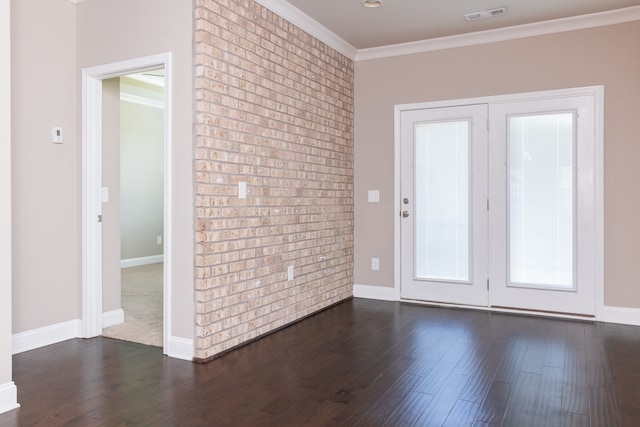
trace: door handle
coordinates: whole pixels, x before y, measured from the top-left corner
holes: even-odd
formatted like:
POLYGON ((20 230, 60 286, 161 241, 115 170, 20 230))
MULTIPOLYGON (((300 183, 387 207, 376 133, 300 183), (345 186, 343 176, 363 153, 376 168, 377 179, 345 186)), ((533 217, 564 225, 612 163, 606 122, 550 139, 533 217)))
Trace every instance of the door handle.
POLYGON ((402 214, 401 214, 403 218, 406 218, 410 216, 408 215, 410 215, 408 211, 402 211, 402 214))

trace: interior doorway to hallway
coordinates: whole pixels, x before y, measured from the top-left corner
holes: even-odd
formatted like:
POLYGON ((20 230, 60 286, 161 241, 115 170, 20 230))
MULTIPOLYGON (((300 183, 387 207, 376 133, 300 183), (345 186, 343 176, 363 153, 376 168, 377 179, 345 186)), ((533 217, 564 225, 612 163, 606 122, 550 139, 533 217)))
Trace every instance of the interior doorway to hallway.
MULTIPOLYGON (((149 296, 141 292, 140 282, 156 283, 155 292, 160 288, 160 315, 155 323, 161 325, 159 335, 155 328, 155 342, 146 344, 161 345, 167 355, 167 338, 171 329, 171 216, 171 102, 171 53, 166 53, 83 69, 83 192, 83 256, 82 335, 87 338, 102 335, 105 327, 126 323, 127 307, 127 301, 134 302, 136 296, 148 302, 149 296), (149 147, 137 147, 138 157, 132 154, 128 146, 120 141, 121 126, 108 126, 109 112, 115 109, 118 113, 110 115, 123 123, 136 115, 120 113, 120 109, 137 108, 143 103, 141 93, 122 94, 118 86, 140 86, 148 92, 153 92, 149 79, 164 80, 164 93, 156 98, 146 96, 147 112, 162 118, 155 144, 157 154, 151 154, 149 147), (134 191, 121 188, 121 181, 134 179, 134 191), (149 215, 142 215, 142 221, 134 217, 146 211, 155 211, 156 220, 149 215), (133 235, 143 231, 152 238, 131 239, 133 235), (136 241, 156 249, 150 252, 142 250, 136 241), (140 184, 149 181, 155 182, 155 191, 140 184), (160 193, 153 203, 147 197, 151 193, 160 193), (144 169, 147 165, 160 172, 160 176, 144 169), (106 167, 109 161, 118 163, 118 168, 106 167), (117 86, 118 90, 109 92, 109 84, 117 86), (127 282, 133 283, 133 291, 127 291, 127 282), (108 283, 115 283, 117 289, 111 289, 108 283), (113 138, 117 143, 108 143, 113 138)), ((138 115, 133 124, 140 127, 142 122, 138 115)), ((142 332, 142 336, 149 336, 149 332, 142 332)))
POLYGON ((164 138, 164 68, 125 75, 103 81, 103 280, 104 336, 162 347, 163 301, 163 246, 164 214, 163 209, 164 187, 163 154, 164 138))

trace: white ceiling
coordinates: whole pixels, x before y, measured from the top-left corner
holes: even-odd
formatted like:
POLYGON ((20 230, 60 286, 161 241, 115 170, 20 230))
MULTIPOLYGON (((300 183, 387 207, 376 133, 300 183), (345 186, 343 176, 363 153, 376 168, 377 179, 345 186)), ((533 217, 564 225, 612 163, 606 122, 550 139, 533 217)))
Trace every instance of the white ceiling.
POLYGON ((532 1, 518 0, 384 0, 381 7, 375 9, 363 7, 360 0, 277 0, 283 3, 287 3, 319 23, 355 49, 359 50, 438 38, 500 28, 615 10, 640 5, 640 0, 536 0, 532 1), (496 8, 504 6, 508 7, 508 15, 471 22, 464 20, 464 14, 496 8))

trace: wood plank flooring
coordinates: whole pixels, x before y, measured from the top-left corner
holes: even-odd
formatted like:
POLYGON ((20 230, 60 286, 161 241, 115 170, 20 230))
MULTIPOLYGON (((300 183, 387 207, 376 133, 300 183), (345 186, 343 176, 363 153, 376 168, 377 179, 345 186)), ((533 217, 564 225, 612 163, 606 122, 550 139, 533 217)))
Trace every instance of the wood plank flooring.
POLYGON ((640 327, 541 318, 353 299, 203 365, 164 357, 158 348, 104 338, 71 340, 14 356, 14 377, 21 409, 0 415, 0 426, 271 426, 604 426, 640 426, 640 327))

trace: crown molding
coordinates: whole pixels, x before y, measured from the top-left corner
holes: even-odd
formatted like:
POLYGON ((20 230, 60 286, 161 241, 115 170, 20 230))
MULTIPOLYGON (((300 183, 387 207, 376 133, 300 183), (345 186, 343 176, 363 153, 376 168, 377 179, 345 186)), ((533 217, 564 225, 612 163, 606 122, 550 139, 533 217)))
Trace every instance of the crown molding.
POLYGON ((293 24, 352 60, 356 58, 358 50, 347 42, 321 24, 286 1, 278 0, 255 0, 255 1, 284 19, 293 24))
MULTIPOLYGON (((363 49, 357 49, 321 24, 286 1, 278 0, 254 0, 276 14, 354 61, 362 61, 434 51, 524 38, 585 29, 618 24, 640 20, 640 6, 635 6, 602 12, 534 23, 450 36, 392 45, 363 49)), ((75 5, 89 0, 67 0, 75 5)))
POLYGON ((354 61, 362 61, 397 56, 490 43, 578 30, 618 24, 640 20, 640 5, 626 8, 603 12, 509 27, 425 40, 420 41, 358 50, 354 61))
POLYGON ((121 92, 120 96, 120 100, 123 101, 137 104, 155 108, 160 109, 164 109, 165 105, 163 101, 154 100, 146 97, 125 92, 121 92))

